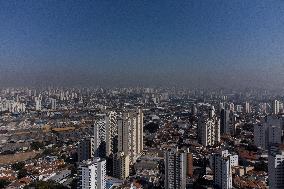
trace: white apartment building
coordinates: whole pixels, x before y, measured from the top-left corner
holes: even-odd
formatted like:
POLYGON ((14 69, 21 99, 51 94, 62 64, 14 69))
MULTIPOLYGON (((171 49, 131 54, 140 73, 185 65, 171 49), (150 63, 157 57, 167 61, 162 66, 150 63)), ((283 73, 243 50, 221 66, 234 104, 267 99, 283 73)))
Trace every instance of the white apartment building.
POLYGON ((141 109, 137 109, 139 110, 132 110, 123 112, 122 117, 117 119, 118 127, 118 150, 119 152, 123 152, 128 155, 129 155, 130 160, 130 164, 133 164, 137 159, 139 157, 143 150, 143 113, 141 109))
POLYGON ((210 118, 205 117, 201 117, 198 122, 198 142, 204 146, 212 146, 220 141, 220 121, 218 118, 214 117, 210 119, 210 118))
POLYGON ((283 189, 284 187, 284 148, 279 145, 280 146, 272 146, 269 153, 268 160, 268 170, 269 184, 269 188, 272 189, 283 189))
POLYGON ((251 108, 249 102, 245 102, 245 113, 251 113, 251 108))
POLYGON ((94 132, 94 141, 95 157, 103 157, 103 159, 106 155, 106 114, 97 114, 95 117, 94 132))
POLYGON ((4 99, 5 100, 0 100, 0 112, 7 111, 14 113, 17 112, 25 112, 26 108, 26 107, 25 103, 23 103, 16 101, 12 100, 8 100, 4 99))
POLYGON ((254 144, 258 147, 262 149, 268 149, 269 145, 274 144, 279 144, 281 143, 282 129, 283 120, 279 118, 274 116, 268 116, 262 120, 258 123, 254 125, 254 144))
POLYGON ((117 137, 117 131, 118 133, 117 126, 117 113, 113 111, 110 112, 109 111, 106 117, 106 156, 108 156, 115 153, 114 150, 115 137, 117 137))
POLYGON ((213 157, 212 164, 214 172, 214 184, 220 188, 221 189, 231 189, 232 187, 232 167, 237 166, 238 166, 238 155, 233 155, 229 154, 227 150, 225 150, 217 154, 214 154, 213 157))
POLYGON ((279 113, 280 109, 280 102, 278 100, 274 100, 272 106, 273 110, 272 108, 272 113, 276 115, 279 113))
POLYGON ((40 111, 42 107, 41 102, 42 98, 41 100, 41 96, 37 97, 35 97, 35 109, 36 111, 40 111))
POLYGON ((92 160, 83 161, 81 164, 80 163, 78 168, 79 170, 79 174, 78 189, 106 189, 106 160, 104 160, 99 158, 95 158, 92 160))

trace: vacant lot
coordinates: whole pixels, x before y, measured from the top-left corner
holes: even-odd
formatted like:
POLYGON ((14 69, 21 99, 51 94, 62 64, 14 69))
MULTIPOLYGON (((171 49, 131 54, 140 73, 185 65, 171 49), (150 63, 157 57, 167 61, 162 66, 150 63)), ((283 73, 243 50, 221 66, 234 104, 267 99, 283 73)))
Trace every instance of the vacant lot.
POLYGON ((21 161, 23 161, 34 158, 37 154, 42 153, 39 151, 32 151, 30 152, 24 152, 15 154, 7 155, 0 155, 0 165, 3 164, 8 164, 15 163, 21 161))

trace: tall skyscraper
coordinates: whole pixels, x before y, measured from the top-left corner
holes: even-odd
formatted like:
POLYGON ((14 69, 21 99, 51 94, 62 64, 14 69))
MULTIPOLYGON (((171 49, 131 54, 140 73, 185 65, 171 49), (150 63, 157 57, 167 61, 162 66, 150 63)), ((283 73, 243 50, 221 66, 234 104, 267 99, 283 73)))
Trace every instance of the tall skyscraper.
POLYGON ((117 139, 118 135, 117 122, 117 113, 113 111, 112 111, 108 113, 106 117, 106 155, 109 156, 112 154, 116 153, 118 151, 117 148, 117 139))
POLYGON ((236 116, 233 111, 230 111, 229 118, 229 123, 230 131, 231 135, 235 135, 236 131, 236 116))
POLYGON ((186 187, 186 179, 188 167, 187 165, 188 157, 188 152, 187 152, 183 150, 173 148, 168 150, 164 153, 165 169, 165 189, 185 189, 186 187))
POLYGON ((249 102, 245 102, 245 113, 248 113, 246 114, 251 113, 251 108, 249 102))
POLYGON ((227 150, 226 150, 212 156, 212 163, 214 174, 214 183, 218 188, 223 189, 231 189, 232 187, 232 167, 234 166, 238 166, 238 155, 230 155, 227 150))
POLYGON ((274 189, 283 189, 284 187, 284 146, 282 145, 277 145, 275 146, 271 146, 270 151, 269 149, 268 164, 268 174, 269 184, 269 188, 274 189))
POLYGON ((223 108, 224 110, 225 106, 223 102, 220 102, 219 105, 219 112, 223 111, 222 110, 223 108))
POLYGON ((197 113, 197 108, 196 104, 192 104, 191 109, 191 111, 192 115, 196 115, 197 113))
POLYGON ((222 135, 226 134, 230 134, 230 116, 229 118, 230 114, 230 111, 228 110, 223 109, 221 110, 220 121, 220 134, 222 135))
POLYGON ((86 137, 88 138, 81 139, 79 142, 77 150, 78 158, 78 162, 80 162, 84 160, 87 160, 93 158, 95 154, 94 143, 94 138, 92 137, 86 137))
POLYGON ((93 160, 86 160, 79 164, 78 171, 79 179, 77 188, 80 189, 106 189, 106 161, 102 159, 98 158, 94 158, 93 160))
POLYGON ((284 111, 284 106, 283 102, 279 102, 279 113, 284 113, 284 112, 283 109, 284 111))
POLYGON ((209 118, 212 119, 215 117, 215 107, 213 106, 211 106, 209 110, 209 118))
POLYGON ((264 149, 268 149, 270 145, 275 144, 279 144, 281 143, 282 127, 282 119, 277 118, 279 117, 271 116, 267 116, 261 120, 261 122, 254 125, 254 144, 258 147, 264 149))
POLYGON ((273 112, 272 113, 276 115, 279 113, 280 107, 280 102, 278 100, 274 100, 272 106, 272 110, 273 112))
POLYGON ((119 152, 123 152, 128 155, 129 155, 130 159, 130 164, 133 164, 136 160, 143 150, 143 113, 141 109, 137 109, 139 110, 131 110, 123 112, 122 117, 117 120, 118 126, 118 150, 119 152))
POLYGON ((198 142, 204 146, 212 146, 220 142, 220 123, 219 119, 215 117, 211 118, 205 117, 207 116, 201 116, 198 122, 198 142))
POLYGON ((119 152, 115 154, 113 158, 113 176, 116 178, 122 179, 126 179, 129 175, 129 166, 130 164, 129 159, 129 155, 124 154, 124 152, 119 152))
POLYGON ((263 113, 264 114, 268 113, 267 112, 267 103, 260 103, 259 106, 259 112, 263 113))
POLYGON ((268 145, 277 144, 281 144, 282 130, 283 129, 279 126, 275 125, 269 125, 268 130, 268 145))
POLYGON ((50 100, 51 104, 51 108, 52 110, 56 110, 57 106, 56 103, 56 99, 52 98, 50 100))
POLYGON ((95 117, 94 134, 94 141, 95 157, 99 157, 104 158, 106 157, 106 114, 97 114, 95 117))
POLYGON ((193 154, 191 153, 187 153, 187 175, 188 177, 192 177, 193 175, 194 168, 193 167, 193 154))
POLYGON ((41 102, 41 96, 37 97, 35 97, 35 107, 36 111, 40 111, 42 107, 41 102))
POLYGON ((267 124, 262 123, 258 123, 254 125, 254 142, 255 146, 256 146, 262 149, 266 149, 267 148, 268 132, 267 124))
POLYGON ((234 103, 230 103, 229 105, 229 109, 232 113, 233 111, 234 113, 235 109, 234 103))

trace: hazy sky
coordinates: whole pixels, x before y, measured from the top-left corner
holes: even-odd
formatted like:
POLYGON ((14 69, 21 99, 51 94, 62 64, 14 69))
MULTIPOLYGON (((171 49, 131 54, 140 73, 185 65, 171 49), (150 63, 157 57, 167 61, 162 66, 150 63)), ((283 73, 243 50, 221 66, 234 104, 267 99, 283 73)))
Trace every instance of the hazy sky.
POLYGON ((174 85, 190 87, 263 87, 284 88, 284 0, 195 0, 180 1, 154 0, 114 0, 82 1, 60 0, 56 1, 50 0, 26 0, 20 1, 0 0, 0 85, 67 85, 85 85, 118 86, 139 85, 150 86, 154 85, 169 86, 174 85))

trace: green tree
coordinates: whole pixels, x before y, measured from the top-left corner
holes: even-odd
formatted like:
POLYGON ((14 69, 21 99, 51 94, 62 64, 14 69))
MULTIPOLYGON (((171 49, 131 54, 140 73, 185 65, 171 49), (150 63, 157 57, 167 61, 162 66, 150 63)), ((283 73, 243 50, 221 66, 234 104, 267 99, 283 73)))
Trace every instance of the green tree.
POLYGON ((26 169, 20 169, 18 173, 18 174, 17 178, 20 179, 27 176, 28 173, 26 169))
POLYGON ((53 148, 47 148, 49 149, 45 149, 42 154, 43 155, 55 155, 56 150, 53 148))
POLYGON ((1 189, 4 188, 10 184, 10 182, 6 180, 2 179, 0 179, 0 187, 1 189))
POLYGON ((25 167, 25 163, 23 162, 20 162, 12 164, 12 169, 16 171, 23 169, 25 167))
POLYGON ((156 123, 153 122, 149 123, 146 125, 145 124, 144 130, 150 132, 150 133, 154 133, 158 131, 159 127, 160 126, 156 123))
POLYGON ((255 163, 254 168, 255 171, 261 171, 268 172, 268 164, 263 161, 262 161, 255 163))
POLYGON ((40 142, 36 141, 34 142, 32 142, 30 146, 31 146, 31 149, 35 150, 39 150, 39 149, 44 147, 44 144, 40 142))

